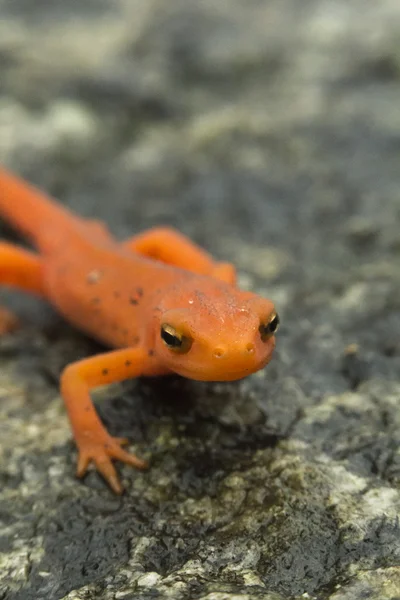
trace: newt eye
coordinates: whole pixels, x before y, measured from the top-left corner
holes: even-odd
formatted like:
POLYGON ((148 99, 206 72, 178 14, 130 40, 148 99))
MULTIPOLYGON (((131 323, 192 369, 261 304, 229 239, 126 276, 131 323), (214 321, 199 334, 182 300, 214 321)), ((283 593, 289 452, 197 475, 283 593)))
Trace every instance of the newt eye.
POLYGON ((192 345, 193 341, 191 337, 184 335, 180 334, 174 327, 168 324, 161 324, 161 337, 166 346, 170 349, 176 352, 181 353, 187 353, 190 349, 192 345))
POLYGON ((266 323, 261 323, 259 327, 259 331, 261 336, 261 340, 265 342, 272 337, 277 330, 279 325, 279 318, 277 313, 273 312, 266 323))

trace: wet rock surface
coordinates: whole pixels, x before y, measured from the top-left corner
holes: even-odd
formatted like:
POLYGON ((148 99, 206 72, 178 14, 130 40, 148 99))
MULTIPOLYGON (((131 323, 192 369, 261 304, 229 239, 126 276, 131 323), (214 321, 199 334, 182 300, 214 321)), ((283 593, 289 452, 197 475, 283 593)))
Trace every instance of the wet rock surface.
MULTIPOLYGON (((58 389, 58 377, 63 365, 100 349, 64 323, 45 304, 14 292, 1 291, 2 303, 15 308, 24 323, 19 331, 0 340, 0 600, 115 599, 289 600, 294 598, 394 600, 400 596, 400 450, 400 226, 400 6, 397 1, 279 0, 219 3, 182 0, 130 0, 65 2, 0 0, 0 160, 81 214, 103 219, 119 239, 158 223, 176 226, 221 259, 237 263, 242 285, 274 299, 282 319, 275 358, 265 371, 235 384, 203 384, 176 378, 130 382, 95 392, 100 415, 113 435, 130 437, 134 451, 151 459, 151 469, 143 474, 120 464, 118 468, 128 492, 115 498, 93 471, 81 483, 74 478, 76 453, 58 389)), ((4 225, 3 236, 18 239, 4 225)))

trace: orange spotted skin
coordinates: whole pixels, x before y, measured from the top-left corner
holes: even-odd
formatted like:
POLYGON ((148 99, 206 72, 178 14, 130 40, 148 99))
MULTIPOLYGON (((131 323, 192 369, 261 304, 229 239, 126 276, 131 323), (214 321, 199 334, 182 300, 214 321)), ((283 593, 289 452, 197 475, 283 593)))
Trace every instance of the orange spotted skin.
MULTIPOLYGON (((175 230, 167 228, 154 228, 123 242, 114 239, 103 224, 78 217, 4 169, 0 169, 0 215, 30 240, 39 253, 34 253, 5 242, 0 243, 0 283, 28 291, 46 299, 72 324, 113 350, 67 365, 61 376, 61 393, 65 402, 79 453, 77 474, 82 477, 92 461, 116 494, 123 491, 113 463, 117 459, 141 469, 147 466, 146 462, 121 448, 128 441, 110 436, 100 421, 90 397, 90 391, 97 386, 140 376, 151 376, 175 373, 196 380, 221 381, 237 380, 263 368, 271 358, 275 344, 275 332, 278 320, 272 301, 237 288, 235 270, 229 263, 216 263, 210 255, 175 230)), ((0 308, 0 331, 10 331, 17 325, 11 314, 0 308)))

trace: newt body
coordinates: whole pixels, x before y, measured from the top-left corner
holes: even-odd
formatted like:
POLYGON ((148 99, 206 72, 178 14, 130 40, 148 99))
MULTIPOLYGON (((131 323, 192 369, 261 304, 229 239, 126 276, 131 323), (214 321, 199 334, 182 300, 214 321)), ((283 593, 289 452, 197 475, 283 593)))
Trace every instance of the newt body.
MULTIPOLYGON (((111 437, 98 418, 90 397, 90 390, 97 386, 140 376, 150 376, 174 373, 196 380, 223 381, 240 379, 264 367, 270 360, 275 344, 274 334, 279 321, 271 301, 237 288, 235 269, 231 264, 215 262, 210 255, 175 230, 167 228, 154 228, 123 242, 116 241, 103 224, 78 217, 5 170, 0 169, 0 215, 30 240, 38 254, 4 242, 0 244, 0 283, 28 291, 46 299, 73 325, 114 350, 67 365, 61 376, 61 393, 65 402, 79 453, 77 475, 83 476, 92 460, 115 492, 121 493, 122 488, 111 459, 117 459, 140 468, 146 467, 146 463, 121 447, 127 440, 111 437)), ((4 318, 3 329, 8 325, 4 318)))

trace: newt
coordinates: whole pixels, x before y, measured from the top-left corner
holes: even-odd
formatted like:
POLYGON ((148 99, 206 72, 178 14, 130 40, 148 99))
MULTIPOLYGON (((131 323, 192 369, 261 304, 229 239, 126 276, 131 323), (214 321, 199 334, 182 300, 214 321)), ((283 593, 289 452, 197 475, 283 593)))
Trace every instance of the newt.
MULTIPOLYGON (((263 368, 272 358, 279 318, 272 301, 237 287, 235 267, 229 263, 219 262, 184 235, 169 227, 154 227, 124 241, 117 241, 103 223, 80 217, 7 170, 0 168, 0 216, 28 240, 36 252, 5 242, 0 242, 0 283, 29 292, 50 302, 67 321, 104 345, 109 351, 66 365, 60 377, 60 391, 66 407, 78 451, 77 477, 83 477, 92 462, 116 494, 123 492, 113 461, 118 460, 140 469, 147 468, 147 462, 123 449, 128 440, 111 436, 100 421, 89 394, 95 387, 138 377, 174 374, 200 381, 232 381, 241 379, 263 368)), ((0 310, 0 330, 13 329, 16 319, 4 309, 0 310)))

